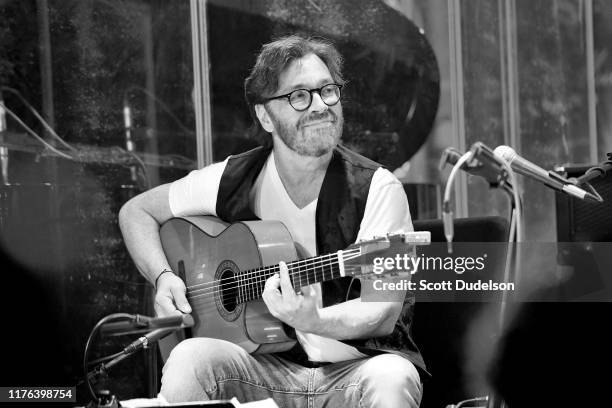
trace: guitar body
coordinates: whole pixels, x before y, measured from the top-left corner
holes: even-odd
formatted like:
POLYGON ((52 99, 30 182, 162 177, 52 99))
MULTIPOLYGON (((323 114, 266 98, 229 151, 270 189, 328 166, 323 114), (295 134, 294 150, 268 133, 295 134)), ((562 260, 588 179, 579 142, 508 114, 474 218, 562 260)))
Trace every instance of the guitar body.
MULTIPOLYGON (((392 234, 353 244, 344 250, 299 260, 290 233, 282 223, 277 221, 248 221, 229 224, 211 216, 174 217, 162 225, 160 232, 162 247, 173 271, 184 280, 195 324, 192 328, 192 336, 217 338, 235 343, 250 353, 268 353, 288 350, 295 344, 295 340, 288 336, 282 323, 271 315, 261 297, 267 279, 279 271, 278 263, 285 260, 293 287, 298 288, 347 276, 355 278, 379 278, 383 275, 410 276, 410 272, 392 270, 375 272, 373 267, 374 257, 410 253, 415 257, 415 246, 430 243, 429 232, 415 232, 404 234, 392 234)), ((159 344, 163 355, 167 356, 170 350, 181 339, 175 337, 159 344)))
POLYGON ((250 353, 268 353, 289 350, 296 343, 286 333, 282 322, 273 317, 262 300, 254 300, 244 303, 236 302, 236 297, 239 293, 234 282, 242 271, 286 261, 297 260, 297 255, 293 241, 287 229, 282 223, 274 221, 250 221, 228 224, 213 216, 175 217, 162 225, 160 232, 163 249, 172 268, 184 281, 190 293, 189 303, 192 307, 195 324, 192 328, 193 337, 208 337, 226 340, 241 346, 250 353))

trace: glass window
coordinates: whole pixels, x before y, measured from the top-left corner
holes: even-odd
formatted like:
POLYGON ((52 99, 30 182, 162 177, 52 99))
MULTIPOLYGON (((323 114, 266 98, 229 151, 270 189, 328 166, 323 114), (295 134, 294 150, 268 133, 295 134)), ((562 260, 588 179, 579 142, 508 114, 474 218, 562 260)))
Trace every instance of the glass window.
MULTIPOLYGON (((127 199, 147 188, 178 178, 195 167, 196 157, 192 93, 193 76, 189 1, 98 0, 11 0, 0 2, 0 82, 4 108, 0 144, 2 179, 1 239, 3 253, 30 271, 32 280, 42 279, 58 300, 57 323, 70 322, 70 327, 62 328, 68 361, 56 371, 69 370, 66 384, 75 384, 81 377, 80 361, 87 336, 98 318, 117 311, 152 314, 149 285, 140 277, 125 249, 117 224, 117 211, 127 199)), ((112 372, 113 390, 120 398, 146 396, 143 356, 136 356, 137 364, 120 365, 112 372)), ((113 351, 127 340, 123 338, 116 342, 113 351)))
MULTIPOLYGON (((465 146, 466 152, 473 143, 481 142, 492 148, 504 143, 504 134, 508 119, 504 114, 504 91, 503 66, 504 38, 501 32, 503 11, 499 2, 485 1, 461 1, 461 21, 463 76, 463 100, 465 112, 465 146)), ((496 215, 507 216, 509 212, 509 203, 507 194, 498 189, 491 189, 486 181, 479 177, 467 176, 468 215, 496 215)))
MULTIPOLYGON (((522 156, 544 168, 553 169, 555 165, 563 163, 584 163, 590 160, 586 50, 585 2, 573 0, 519 0, 507 4, 512 5, 510 16, 505 2, 461 1, 463 59, 464 63, 466 140, 467 146, 476 141, 482 141, 494 147, 500 144, 510 145, 522 156), (512 90, 504 82, 504 75, 513 75, 517 89, 515 105, 518 114, 511 118, 503 109, 504 99, 512 90), (517 131, 514 141, 508 131, 511 121, 516 121, 517 131), (513 37, 510 45, 505 44, 508 35, 513 37), (508 61, 506 55, 509 46, 511 57, 508 61)), ((540 184, 521 177, 521 182, 524 203, 525 235, 530 240, 554 242, 556 235, 555 229, 554 192, 540 184)), ((508 201, 496 192, 488 191, 485 183, 469 187, 469 215, 499 214, 508 201)))
POLYGON ((598 162, 602 162, 606 157, 606 153, 612 152, 612 57, 610 47, 612 43, 612 29, 609 24, 612 18, 612 3, 604 0, 594 0, 593 5, 594 56, 595 68, 595 81, 597 100, 597 112, 598 156, 598 162))

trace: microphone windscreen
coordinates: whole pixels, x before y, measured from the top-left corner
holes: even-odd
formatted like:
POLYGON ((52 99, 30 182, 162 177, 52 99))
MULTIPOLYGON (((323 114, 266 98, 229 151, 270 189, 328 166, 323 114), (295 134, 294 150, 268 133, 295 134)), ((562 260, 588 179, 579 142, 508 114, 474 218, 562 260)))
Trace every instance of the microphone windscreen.
POLYGON ((511 147, 506 145, 500 145, 494 149, 494 154, 499 157, 503 159, 508 163, 512 163, 517 156, 517 154, 515 150, 511 147))

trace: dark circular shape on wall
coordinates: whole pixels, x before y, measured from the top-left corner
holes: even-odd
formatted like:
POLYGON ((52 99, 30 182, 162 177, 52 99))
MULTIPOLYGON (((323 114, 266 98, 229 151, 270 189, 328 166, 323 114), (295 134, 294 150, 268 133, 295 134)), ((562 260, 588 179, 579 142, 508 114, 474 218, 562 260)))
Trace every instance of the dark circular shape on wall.
POLYGON ((431 46, 422 31, 419 29, 414 33, 418 46, 417 58, 413 69, 416 75, 415 86, 410 106, 399 129, 399 142, 408 160, 420 149, 431 132, 438 108, 440 91, 439 70, 435 55, 431 46))
POLYGON ((339 46, 341 52, 345 57, 345 77, 349 80, 343 101, 345 112, 345 129, 343 142, 356 151, 393 169, 400 166, 417 152, 425 142, 431 131, 437 114, 440 91, 440 82, 438 64, 432 48, 423 31, 410 20, 403 16, 396 15, 385 18, 402 25, 401 36, 396 32, 388 35, 396 35, 376 43, 352 40, 339 46))

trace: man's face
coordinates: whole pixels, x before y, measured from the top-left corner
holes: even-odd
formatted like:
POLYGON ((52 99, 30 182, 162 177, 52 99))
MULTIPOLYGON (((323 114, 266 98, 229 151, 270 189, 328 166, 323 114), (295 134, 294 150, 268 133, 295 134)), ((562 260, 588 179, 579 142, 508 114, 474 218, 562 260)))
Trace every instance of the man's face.
MULTIPOLYGON (((332 150, 339 141, 342 133, 343 119, 342 107, 340 102, 332 106, 327 106, 322 100, 318 93, 313 92, 311 106, 307 109, 300 112, 295 110, 286 98, 269 101, 265 104, 265 109, 269 116, 273 126, 272 134, 277 136, 293 151, 305 156, 319 157, 332 150)), ((315 89, 334 82, 328 68, 320 58, 313 54, 309 54, 302 58, 293 61, 281 74, 279 78, 279 88, 275 95, 287 94, 297 89, 315 89)))

